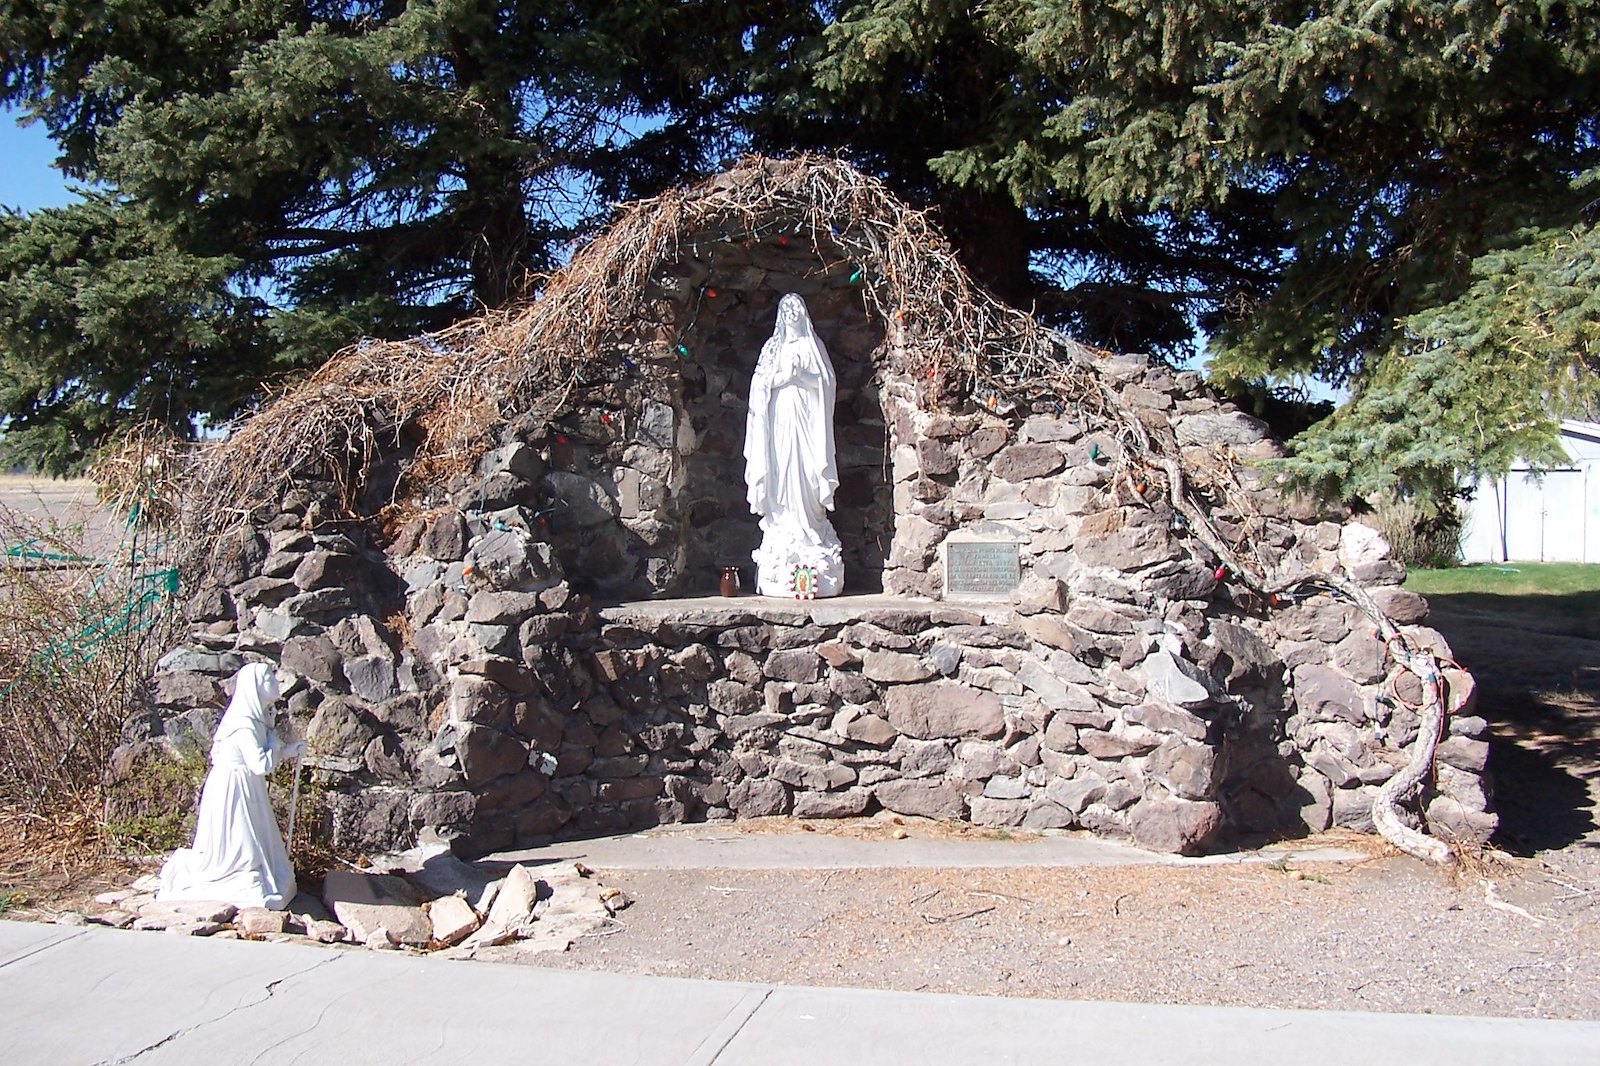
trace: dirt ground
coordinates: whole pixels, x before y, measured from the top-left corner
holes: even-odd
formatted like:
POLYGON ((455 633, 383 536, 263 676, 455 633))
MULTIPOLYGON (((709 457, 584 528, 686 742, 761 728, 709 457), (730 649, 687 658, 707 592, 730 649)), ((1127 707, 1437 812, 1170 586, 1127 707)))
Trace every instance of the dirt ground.
MULTIPOLYGON (((1492 723, 1491 761, 1502 824, 1495 853, 1446 874, 1394 853, 1370 837, 1327 840, 1360 849, 1368 857, 1342 862, 1066 868, 818 870, 814 871, 600 870, 637 902, 605 928, 581 939, 567 953, 533 955, 533 965, 746 981, 1073 999, 1589 1019, 1600 1017, 1600 641, 1586 624, 1555 623, 1537 598, 1493 605, 1438 596, 1433 620, 1480 682, 1480 712, 1492 723)), ((84 866, 39 827, 0 820, 0 913, 45 920, 128 878, 127 868, 103 861, 84 866)), ((811 831, 880 835, 893 848, 893 835, 964 831, 909 822, 902 827, 881 823, 816 824, 811 831)), ((771 827, 729 826, 728 832, 772 831, 771 827)))

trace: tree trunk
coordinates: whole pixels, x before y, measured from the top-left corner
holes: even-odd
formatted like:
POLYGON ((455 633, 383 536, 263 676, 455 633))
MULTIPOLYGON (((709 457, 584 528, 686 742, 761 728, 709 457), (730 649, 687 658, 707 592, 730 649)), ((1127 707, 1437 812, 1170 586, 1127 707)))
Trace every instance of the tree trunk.
POLYGON ((941 225, 950 238, 960 260, 976 280, 1003 302, 1023 310, 1031 310, 1034 293, 1030 274, 1031 228, 1026 212, 1003 190, 983 190, 971 188, 950 188, 942 192, 941 225))

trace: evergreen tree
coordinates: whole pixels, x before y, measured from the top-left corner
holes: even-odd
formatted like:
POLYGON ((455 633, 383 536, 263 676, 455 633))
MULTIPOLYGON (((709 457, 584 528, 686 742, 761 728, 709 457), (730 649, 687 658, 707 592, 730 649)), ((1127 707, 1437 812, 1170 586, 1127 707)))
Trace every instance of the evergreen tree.
POLYGON ((746 122, 759 146, 780 151, 794 146, 843 151, 857 164, 884 177, 911 201, 932 206, 967 267, 997 295, 1092 344, 1181 358, 1221 293, 1263 295, 1281 242, 1269 199, 1242 191, 1225 203, 1108 211, 1083 191, 1038 170, 1024 172, 1010 159, 1029 156, 1052 109, 1069 89, 1033 49, 1018 16, 1029 5, 1013 2, 978 4, 931 0, 845 0, 825 7, 829 22, 756 71, 757 103, 746 122))
POLYGON ((1445 492, 1456 476, 1551 452, 1556 417, 1590 409, 1595 367, 1590 173, 1600 166, 1600 20, 1561 0, 1337 0, 1314 6, 1263 0, 1129 0, 1109 7, 1076 0, 833 0, 820 4, 580 0, 575 4, 429 0, 303 6, 283 0, 125 0, 114 14, 84 0, 0 0, 0 85, 56 134, 67 172, 111 190, 78 207, 0 223, 0 394, 15 442, 46 433, 55 462, 69 462, 109 424, 135 413, 231 413, 265 373, 315 363, 353 335, 411 333, 526 293, 568 238, 597 224, 602 204, 697 176, 739 148, 839 150, 938 213, 970 268, 997 293, 1094 344, 1181 356, 1197 331, 1210 339, 1213 380, 1240 391, 1317 379, 1354 388, 1357 399, 1302 437, 1288 472, 1329 492, 1445 492))
POLYGON ((300 4, 284 0, 129 0, 108 19, 104 5, 76 0, 0 1, 0 70, 5 98, 44 122, 61 147, 64 172, 110 191, 79 206, 8 220, 0 234, 0 383, 8 447, 57 469, 75 463, 114 423, 154 415, 183 432, 196 414, 225 418, 270 373, 311 366, 359 335, 405 336, 529 294, 575 235, 592 230, 610 200, 646 194, 695 176, 726 141, 729 104, 750 21, 782 13, 786 5, 432 0, 300 4), (124 300, 108 278, 139 263, 160 311, 132 290, 124 300))
MULTIPOLYGON (((931 164, 943 175, 1003 185, 1021 200, 1042 188, 1085 197, 1094 209, 1114 216, 1227 212, 1238 203, 1269 204, 1282 248, 1267 288, 1213 289, 1200 318, 1212 340, 1212 377, 1224 386, 1317 379, 1354 388, 1356 400, 1301 440, 1290 473, 1329 492, 1443 493, 1456 477, 1505 468, 1516 455, 1551 457, 1557 416, 1585 412, 1593 399, 1595 360, 1591 222, 1579 216, 1594 193, 1584 177, 1600 160, 1600 24, 1579 5, 1511 0, 1286 3, 1137 0, 1111 7, 1075 2, 991 4, 985 14, 1040 71, 1035 122, 1002 144, 950 153, 931 164)), ((1247 262, 1257 267, 1261 241, 1251 241, 1247 262)), ((1209 247, 1219 259, 1232 257, 1220 240, 1209 247)))

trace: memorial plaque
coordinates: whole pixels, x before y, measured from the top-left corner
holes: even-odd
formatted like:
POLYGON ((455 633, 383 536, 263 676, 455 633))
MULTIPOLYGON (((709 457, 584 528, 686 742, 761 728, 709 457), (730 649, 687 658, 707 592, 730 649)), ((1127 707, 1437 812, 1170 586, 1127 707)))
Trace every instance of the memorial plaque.
POLYGON ((1010 593, 1020 582, 1019 548, 1015 542, 995 541, 947 541, 945 545, 945 594, 1001 595, 1010 593))

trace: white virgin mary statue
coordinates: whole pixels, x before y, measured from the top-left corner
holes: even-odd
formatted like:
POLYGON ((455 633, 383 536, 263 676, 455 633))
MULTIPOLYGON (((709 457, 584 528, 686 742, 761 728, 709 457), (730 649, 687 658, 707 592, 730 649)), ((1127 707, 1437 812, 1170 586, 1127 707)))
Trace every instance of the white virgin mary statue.
POLYGON ((802 297, 791 293, 780 299, 774 333, 763 346, 755 368, 750 393, 744 454, 749 506, 760 518, 762 545, 752 554, 757 566, 757 592, 762 595, 800 598, 837 596, 844 585, 841 545, 828 517, 838 484, 833 425, 836 379, 826 348, 814 331, 802 297))
POLYGON ((266 778, 284 759, 300 757, 306 747, 302 741, 282 743, 271 727, 270 708, 279 696, 279 686, 272 666, 251 662, 235 675, 235 691, 214 735, 210 753, 211 766, 202 789, 193 845, 176 851, 161 868, 157 899, 222 901, 241 907, 286 908, 297 891, 294 871, 269 801, 266 778))

